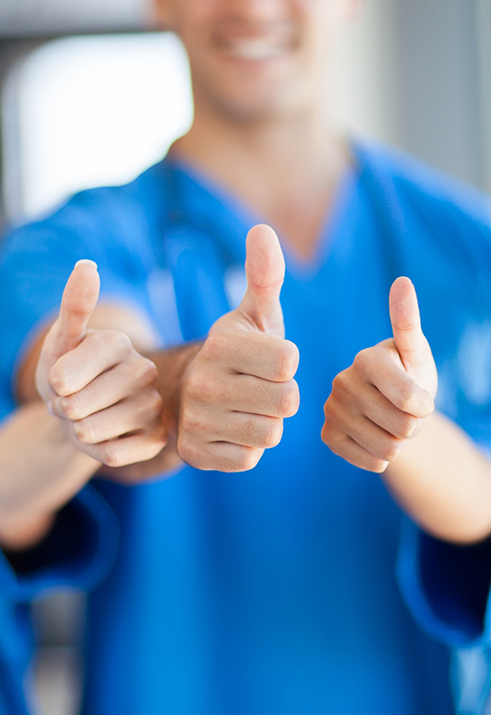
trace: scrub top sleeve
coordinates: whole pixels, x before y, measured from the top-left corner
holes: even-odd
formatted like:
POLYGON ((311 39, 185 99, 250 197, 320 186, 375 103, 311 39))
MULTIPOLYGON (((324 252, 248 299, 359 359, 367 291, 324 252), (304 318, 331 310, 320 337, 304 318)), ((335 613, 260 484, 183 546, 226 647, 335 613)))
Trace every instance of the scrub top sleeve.
MULTIPOLYGON (((455 278, 469 287, 454 306, 446 306, 447 313, 455 316, 455 340, 453 346, 440 340, 438 367, 440 384, 437 399, 437 407, 463 429, 491 462, 491 310, 491 285, 489 279, 491 267, 491 214, 488 201, 476 198, 472 192, 469 198, 458 198, 462 206, 446 202, 444 226, 448 226, 448 246, 454 250, 453 261, 459 268, 455 278)), ((456 648, 465 648, 491 643, 491 609, 490 602, 491 570, 491 538, 475 545, 456 545, 430 536, 406 518, 403 525, 397 568, 397 574, 404 599, 417 622, 434 638, 456 648)), ((439 339, 439 307, 429 318, 434 336, 439 339)))
POLYGON ((454 648, 472 647, 491 643, 491 614, 490 595, 491 573, 491 537, 475 545, 458 545, 439 540, 425 533, 409 520, 404 519, 397 565, 397 574, 403 597, 414 618, 427 633, 436 639, 454 648))
POLYGON ((49 535, 38 545, 23 553, 0 551, 0 592, 12 601, 21 602, 28 602, 41 592, 61 586, 78 588, 84 590, 93 589, 103 580, 110 570, 115 560, 119 539, 119 532, 116 517, 108 505, 92 486, 87 486, 68 504, 58 514, 57 519, 49 535))
MULTIPOLYGON (((23 226, 11 232, 3 241, 0 256, 0 298, 4 306, 0 312, 0 368, 4 387, 12 392, 11 380, 15 380, 17 369, 36 335, 57 316, 65 284, 76 262, 83 258, 93 259, 98 265, 101 281, 101 301, 133 306, 148 314, 149 310, 144 289, 145 269, 135 256, 130 243, 104 212, 104 201, 100 196, 95 208, 86 196, 80 195, 73 199, 55 214, 45 220, 23 226)), ((131 223, 129 219, 127 231, 131 231, 131 223)))

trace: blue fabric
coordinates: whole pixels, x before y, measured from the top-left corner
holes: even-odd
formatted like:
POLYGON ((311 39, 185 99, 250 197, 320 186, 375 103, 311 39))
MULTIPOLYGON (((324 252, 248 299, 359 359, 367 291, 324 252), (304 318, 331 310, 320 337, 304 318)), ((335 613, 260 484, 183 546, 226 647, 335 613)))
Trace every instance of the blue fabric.
MULTIPOLYGON (((29 609, 30 601, 61 586, 82 589, 94 588, 111 568, 117 548, 118 528, 114 515, 106 504, 92 487, 87 487, 65 508, 67 527, 62 533, 58 530, 56 543, 52 544, 47 539, 45 545, 38 547, 36 551, 42 558, 42 566, 21 574, 15 572, 5 555, 0 549, 0 715, 22 715, 37 712, 30 668, 34 641, 29 609), (76 521, 79 528, 75 535, 67 523, 71 520, 76 521), (59 547, 64 545, 68 542, 62 552, 59 547)), ((14 405, 8 400, 4 400, 0 405, 0 414, 6 417, 14 405)))
MULTIPOLYGON (((231 715, 361 714, 442 715, 453 712, 448 681, 449 653, 418 628, 402 600, 395 574, 402 516, 378 476, 356 469, 333 455, 320 441, 324 403, 335 375, 351 363, 357 352, 389 336, 388 294, 391 281, 399 274, 410 275, 418 292, 425 330, 434 351, 441 378, 440 409, 461 424, 479 444, 491 445, 491 307, 488 276, 491 266, 491 212, 482 196, 441 176, 414 161, 376 146, 354 146, 356 168, 345 178, 313 259, 303 263, 284 245, 287 270, 282 296, 287 336, 299 346, 301 359, 297 377, 301 392, 300 413, 286 421, 283 439, 251 472, 231 475, 185 468, 172 478, 129 488, 103 481, 96 486, 118 516, 121 533, 120 551, 111 575, 90 599, 87 639, 85 712, 89 715, 231 715)), ((127 186, 82 192, 50 218, 14 231, 5 242, 0 267, 0 284, 9 298, 9 314, 0 316, 0 332, 9 338, 0 348, 5 391, 26 339, 59 303, 63 286, 76 259, 91 258, 99 264, 104 299, 131 302, 146 311, 160 331, 163 345, 204 335, 213 321, 240 298, 246 231, 260 219, 210 180, 185 166, 163 161, 127 186)), ((475 580, 483 598, 459 606, 470 611, 463 617, 439 601, 433 584, 426 585, 423 561, 438 557, 427 537, 402 541, 403 587, 407 602, 426 629, 452 645, 473 641, 485 631, 484 607, 489 583, 475 580)), ((441 568, 441 578, 452 586, 452 546, 441 568)))

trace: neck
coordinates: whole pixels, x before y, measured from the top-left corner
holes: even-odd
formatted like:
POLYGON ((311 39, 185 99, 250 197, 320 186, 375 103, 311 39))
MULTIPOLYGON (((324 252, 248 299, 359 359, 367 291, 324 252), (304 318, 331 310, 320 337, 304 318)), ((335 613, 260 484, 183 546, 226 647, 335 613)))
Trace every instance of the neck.
POLYGON ((307 111, 281 118, 273 117, 257 121, 241 122, 197 105, 193 125, 188 134, 178 140, 171 149, 171 154, 175 154, 209 174, 226 187, 259 216, 274 227, 288 244, 303 258, 308 258, 315 249, 321 225, 324 221, 341 175, 349 162, 347 151, 333 130, 322 111, 307 111))

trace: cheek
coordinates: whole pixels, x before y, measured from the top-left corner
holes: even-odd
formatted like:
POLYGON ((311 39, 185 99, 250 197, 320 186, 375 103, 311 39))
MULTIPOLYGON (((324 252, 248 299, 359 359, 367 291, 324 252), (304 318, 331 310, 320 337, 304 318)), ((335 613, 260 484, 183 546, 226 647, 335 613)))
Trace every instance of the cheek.
POLYGON ((155 0, 156 4, 159 9, 159 15, 167 28, 173 31, 181 37, 181 39, 210 24, 216 14, 219 0, 155 0))

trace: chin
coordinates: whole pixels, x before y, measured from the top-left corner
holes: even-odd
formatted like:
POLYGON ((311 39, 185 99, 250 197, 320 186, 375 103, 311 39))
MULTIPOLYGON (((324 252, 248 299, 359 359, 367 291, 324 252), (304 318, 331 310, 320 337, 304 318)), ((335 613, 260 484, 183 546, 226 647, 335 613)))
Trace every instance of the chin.
POLYGON ((219 55, 213 63, 201 62, 193 62, 191 66, 195 94, 200 95, 205 102, 215 107, 219 112, 243 121, 253 121, 295 111, 305 98, 305 82, 297 67, 292 67, 292 55, 269 61, 238 61, 219 55))
POLYGON ((242 96, 239 100, 233 101, 229 97, 216 100, 216 106, 220 113, 242 122, 254 122, 265 121, 280 117, 290 113, 292 108, 285 106, 284 102, 272 100, 270 96, 266 99, 254 97, 250 98, 242 96))
POLYGON ((224 82, 216 86, 212 91, 208 88, 206 100, 211 103, 219 113, 244 122, 252 122, 294 115, 305 102, 304 90, 294 92, 290 82, 287 87, 281 87, 278 82, 266 82, 259 87, 257 83, 247 82, 224 82))

